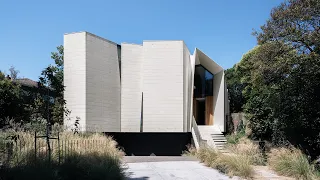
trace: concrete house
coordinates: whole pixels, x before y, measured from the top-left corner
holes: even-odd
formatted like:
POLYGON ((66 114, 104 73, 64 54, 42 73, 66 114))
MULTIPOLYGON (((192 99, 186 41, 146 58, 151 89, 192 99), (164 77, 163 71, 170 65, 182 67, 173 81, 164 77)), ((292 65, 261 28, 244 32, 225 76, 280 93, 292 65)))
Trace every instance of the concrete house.
MULTIPOLYGON (((121 132, 191 132, 198 145, 204 139, 208 144, 213 143, 212 133, 219 135, 226 131, 226 120, 229 114, 227 92, 223 68, 216 63, 200 50, 196 48, 191 54, 183 40, 145 41, 141 44, 122 43, 118 44, 87 32, 64 34, 64 78, 65 92, 64 96, 67 102, 67 107, 71 112, 72 119, 77 116, 80 118, 80 126, 82 131, 121 132)), ((74 121, 68 119, 64 120, 66 126, 71 126, 74 121)))

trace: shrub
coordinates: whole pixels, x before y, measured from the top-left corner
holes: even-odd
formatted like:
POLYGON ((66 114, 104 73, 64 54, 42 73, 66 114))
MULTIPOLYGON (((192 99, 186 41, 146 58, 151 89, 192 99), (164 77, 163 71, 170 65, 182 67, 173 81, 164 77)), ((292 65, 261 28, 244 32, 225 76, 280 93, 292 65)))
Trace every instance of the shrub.
POLYGON ((317 174, 313 164, 310 164, 307 158, 301 151, 297 149, 277 148, 276 149, 272 149, 269 155, 268 156, 268 162, 271 168, 275 171, 281 175, 290 176, 299 179, 315 179, 320 178, 317 174))
POLYGON ((227 142, 229 144, 237 144, 241 138, 245 137, 245 130, 242 130, 237 133, 236 134, 234 133, 231 134, 226 136, 227 142))

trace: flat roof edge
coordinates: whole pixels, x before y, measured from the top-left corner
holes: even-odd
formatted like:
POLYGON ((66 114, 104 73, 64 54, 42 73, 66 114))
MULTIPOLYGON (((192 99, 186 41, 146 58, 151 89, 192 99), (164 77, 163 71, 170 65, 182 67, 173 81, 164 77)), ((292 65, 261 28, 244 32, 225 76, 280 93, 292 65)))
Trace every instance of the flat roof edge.
POLYGON ((143 40, 143 42, 156 42, 169 41, 176 41, 181 42, 179 41, 184 42, 184 40, 143 40))
POLYGON ((144 46, 142 44, 138 44, 125 42, 123 42, 119 45, 124 44, 133 45, 144 46))

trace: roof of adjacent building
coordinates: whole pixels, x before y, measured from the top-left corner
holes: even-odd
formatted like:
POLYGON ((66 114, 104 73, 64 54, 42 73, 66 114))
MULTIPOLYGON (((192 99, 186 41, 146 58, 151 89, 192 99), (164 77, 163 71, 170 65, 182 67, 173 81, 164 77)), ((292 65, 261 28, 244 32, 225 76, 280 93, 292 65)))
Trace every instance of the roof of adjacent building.
POLYGON ((14 79, 13 82, 17 83, 24 86, 33 87, 38 88, 39 86, 38 82, 30 79, 28 78, 22 78, 20 79, 14 79))

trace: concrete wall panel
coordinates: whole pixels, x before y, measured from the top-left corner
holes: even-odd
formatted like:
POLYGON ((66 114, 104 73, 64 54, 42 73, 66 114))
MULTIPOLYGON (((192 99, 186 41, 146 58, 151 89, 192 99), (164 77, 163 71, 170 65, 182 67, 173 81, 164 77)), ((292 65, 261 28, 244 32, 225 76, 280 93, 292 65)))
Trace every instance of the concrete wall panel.
POLYGON ((117 44, 89 33, 87 33, 86 42, 86 100, 86 122, 87 130, 91 131, 114 132, 120 132, 120 70, 119 66, 117 44))
POLYGON ((144 59, 143 66, 143 94, 144 98, 143 107, 144 105, 143 114, 143 127, 145 132, 183 132, 184 128, 183 123, 183 96, 183 41, 144 41, 143 46, 144 59))
POLYGON ((140 45, 122 43, 121 46, 121 90, 121 132, 140 132, 141 114, 142 92, 142 74, 143 52, 143 47, 140 45))
POLYGON ((225 99, 224 95, 225 91, 224 72, 225 71, 222 71, 214 75, 213 90, 213 97, 214 119, 214 125, 220 127, 218 128, 222 131, 224 131, 225 127, 225 103, 225 99))
POLYGON ((65 88, 64 97, 67 103, 66 107, 71 111, 69 118, 64 118, 64 124, 69 130, 72 128, 76 118, 76 116, 80 117, 80 124, 81 130, 85 130, 86 126, 86 33, 77 33, 65 34, 64 37, 64 84, 65 88))

